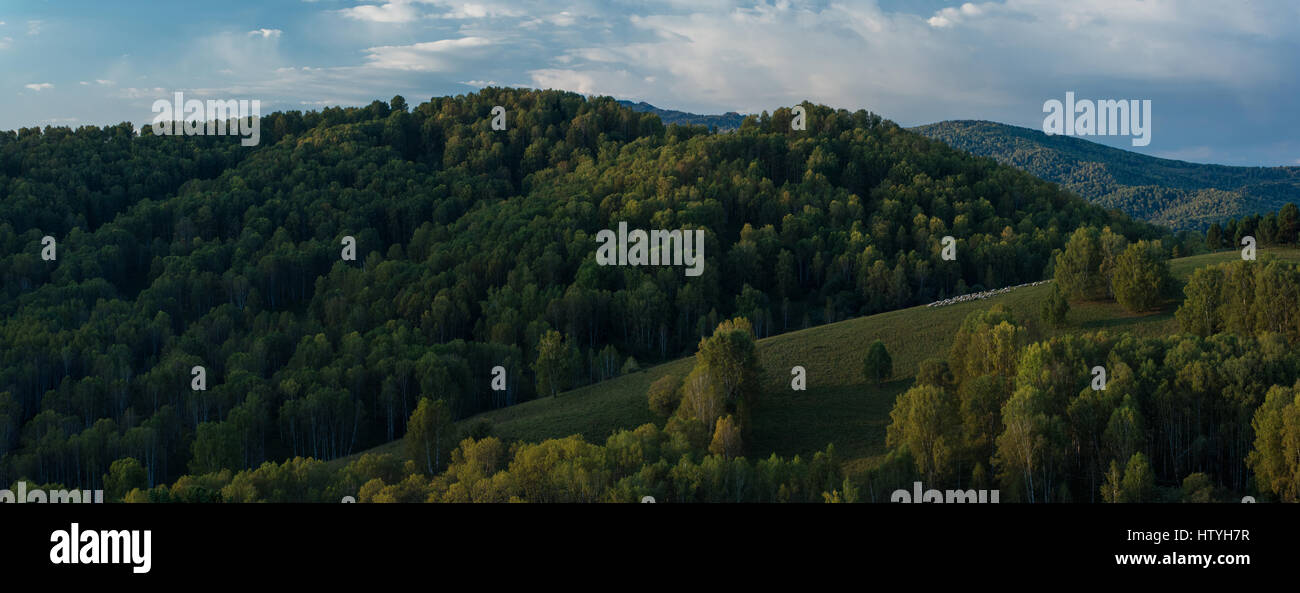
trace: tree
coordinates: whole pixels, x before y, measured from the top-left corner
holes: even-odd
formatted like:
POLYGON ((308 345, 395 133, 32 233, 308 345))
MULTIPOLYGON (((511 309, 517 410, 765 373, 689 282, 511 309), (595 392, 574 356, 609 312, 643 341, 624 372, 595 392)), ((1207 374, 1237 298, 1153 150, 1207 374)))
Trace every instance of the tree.
POLYGON ((1107 503, 1119 503, 1125 501, 1123 486, 1123 475, 1121 470, 1115 460, 1110 460, 1109 469, 1106 473, 1101 489, 1102 500, 1107 503))
POLYGON ((1130 458, 1125 468, 1122 489, 1126 502, 1150 502, 1154 501, 1155 485, 1155 477, 1147 457, 1139 451, 1130 458))
POLYGON ((727 407, 725 398, 708 365, 697 364, 686 378, 681 388, 682 392, 681 401, 676 414, 684 419, 695 419, 701 422, 706 430, 715 424, 716 420, 726 412, 727 407))
POLYGON ((190 464, 190 471, 195 474, 204 474, 218 471, 222 469, 241 469, 243 457, 239 437, 233 424, 229 422, 203 422, 198 425, 191 449, 193 454, 190 464))
POLYGON ((533 367, 536 375, 537 389, 539 394, 555 397, 569 385, 571 356, 563 337, 558 331, 552 330, 542 336, 537 345, 537 359, 533 367))
POLYGON ((1206 247, 1212 251, 1220 249, 1223 247, 1223 231, 1221 226, 1218 222, 1214 222, 1209 228, 1206 235, 1206 247))
POLYGON ((740 429, 730 414, 718 419, 709 448, 710 454, 721 456, 729 460, 734 459, 743 455, 743 446, 740 429))
POLYGON ((1040 310, 1040 315, 1045 324, 1054 328, 1060 328, 1064 326, 1070 306, 1064 292, 1059 285, 1054 284, 1048 296, 1044 301, 1040 310))
POLYGON ((1203 503, 1213 502, 1214 498, 1214 484, 1207 474, 1201 472, 1197 472, 1187 476, 1182 483, 1182 502, 1203 503))
POLYGON ((1223 290, 1226 280, 1223 268, 1216 266, 1195 270, 1184 288, 1185 297, 1183 303, 1174 314, 1182 331, 1204 337, 1217 333, 1223 328, 1223 316, 1220 309, 1223 305, 1223 290))
POLYGON ((1300 237, 1300 208, 1293 202, 1289 202, 1280 209, 1278 213, 1278 241, 1283 244, 1294 245, 1300 237))
POLYGON ((426 474, 431 475, 437 474, 443 467, 456 443, 456 432, 452 416, 444 399, 433 400, 423 397, 409 419, 404 444, 407 456, 416 461, 426 474))
POLYGON ((919 364, 915 381, 915 385, 929 385, 945 389, 952 387, 953 383, 953 376, 948 361, 942 358, 935 357, 925 359, 919 364))
POLYGON ((147 472, 135 458, 127 457, 113 461, 107 474, 103 476, 106 500, 113 501, 121 500, 130 491, 137 488, 143 489, 147 487, 147 472))
POLYGON ((1164 298, 1172 281, 1167 263, 1159 241, 1150 242, 1143 240, 1128 246, 1116 261, 1113 277, 1114 294, 1117 301, 1129 311, 1140 312, 1154 309, 1164 298))
POLYGON ((1293 388, 1274 386, 1267 392, 1264 403, 1256 410, 1252 422, 1256 437, 1253 450, 1247 455, 1247 463, 1255 473, 1256 482, 1261 491, 1272 493, 1288 503, 1300 500, 1300 382, 1293 388))
POLYGON ((899 396, 890 414, 891 422, 887 429, 886 442, 889 447, 905 447, 911 454, 920 473, 926 476, 927 481, 935 485, 952 471, 950 463, 960 444, 959 425, 956 402, 941 389, 931 386, 916 386, 899 396))
POLYGON ((682 397, 680 390, 682 382, 679 376, 669 374, 661 377, 650 385, 647 395, 650 410, 663 417, 668 417, 676 410, 682 397))
POLYGON ((736 420, 747 434, 749 427, 749 419, 759 391, 760 372, 755 335, 749 321, 743 318, 736 318, 719 324, 712 336, 701 340, 696 357, 696 367, 706 367, 710 380, 714 383, 728 410, 736 415, 736 420))
POLYGON ((883 341, 877 339, 870 345, 864 358, 863 367, 864 378, 868 381, 875 382, 879 387, 893 375, 893 364, 892 359, 883 341))
POLYGON ((1081 227, 1074 232, 1066 244, 1064 251, 1057 255, 1054 267, 1054 281, 1069 298, 1076 300, 1093 300, 1105 297, 1106 279, 1099 274, 1103 260, 1103 255, 1098 232, 1095 227, 1081 227))

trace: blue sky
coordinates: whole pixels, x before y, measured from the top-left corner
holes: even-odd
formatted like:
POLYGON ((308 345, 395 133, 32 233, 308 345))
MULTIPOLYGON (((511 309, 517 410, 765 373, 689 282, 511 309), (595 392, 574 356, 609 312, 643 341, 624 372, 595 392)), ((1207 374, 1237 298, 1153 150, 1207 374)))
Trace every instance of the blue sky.
POLYGON ((434 96, 467 93, 489 84, 554 88, 647 101, 658 106, 704 113, 762 111, 808 99, 836 107, 871 110, 907 126, 948 119, 987 119, 1041 129, 1043 102, 1073 91, 1079 98, 1152 100, 1153 126, 1150 146, 1134 148, 1126 138, 1093 138, 1126 149, 1190 161, 1251 165, 1300 165, 1300 3, 1284 0, 1231 3, 1218 0, 1011 0, 962 4, 927 0, 735 2, 730 0, 608 1, 288 0, 156 1, 4 0, 0 5, 0 130, 35 125, 149 123, 152 103, 180 90, 189 98, 260 99, 263 112, 363 104, 402 93, 412 105, 434 96))

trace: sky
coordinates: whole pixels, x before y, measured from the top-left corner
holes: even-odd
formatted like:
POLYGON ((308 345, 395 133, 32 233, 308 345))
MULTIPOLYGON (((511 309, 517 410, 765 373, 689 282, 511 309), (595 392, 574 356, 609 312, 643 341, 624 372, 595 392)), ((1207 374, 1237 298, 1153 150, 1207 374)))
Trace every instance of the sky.
POLYGON ((672 0, 664 1, 234 0, 215 2, 119 0, 0 0, 0 128, 150 123, 153 103, 181 90, 188 99, 258 99, 263 112, 364 104, 402 94, 412 106, 431 97, 469 93, 487 85, 550 88, 648 102, 659 107, 701 113, 756 113, 808 100, 838 108, 871 110, 906 127, 950 119, 983 119, 1042 129, 1044 102, 1072 92, 1079 98, 1152 101, 1151 144, 1133 147, 1128 137, 1097 136, 1088 139, 1147 154, 1204 163, 1243 165, 1300 165, 1300 3, 1292 0, 1070 0, 1013 0, 967 3, 927 0, 791 1, 672 0))

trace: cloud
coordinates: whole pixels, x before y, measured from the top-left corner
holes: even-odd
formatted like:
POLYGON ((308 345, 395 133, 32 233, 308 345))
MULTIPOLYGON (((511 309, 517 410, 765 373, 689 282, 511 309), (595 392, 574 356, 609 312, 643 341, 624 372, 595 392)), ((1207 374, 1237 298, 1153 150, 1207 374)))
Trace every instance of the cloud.
POLYGON ((261 29, 250 31, 246 34, 251 37, 260 37, 264 39, 273 38, 280 38, 282 34, 281 29, 271 29, 261 28, 261 29))
MULTIPOLYGON (((345 17, 355 20, 368 22, 397 24, 408 23, 428 18, 467 20, 506 17, 524 17, 527 13, 505 2, 483 0, 478 2, 463 2, 452 0, 391 0, 384 2, 363 4, 335 11, 345 17)), ((572 18, 565 13, 551 17, 551 23, 560 26, 568 26, 559 23, 572 22, 572 18)))
POLYGON ((966 3, 957 8, 951 7, 946 7, 936 12, 934 16, 930 17, 927 22, 931 27, 942 28, 951 26, 963 22, 969 18, 977 17, 984 13, 986 9, 971 3, 966 3))
POLYGON ((369 4, 343 9, 337 12, 348 18, 361 21, 380 23, 407 23, 421 18, 421 13, 411 2, 404 0, 398 0, 382 4, 369 4))
POLYGON ((28 20, 27 23, 27 35, 31 36, 35 36, 40 34, 43 25, 43 21, 39 20, 28 20))
POLYGON ((25 88, 38 92, 44 90, 51 89, 55 86, 50 83, 33 83, 29 84, 25 84, 25 88))
POLYGON ((12 46, 13 39, 10 37, 4 37, 0 39, 0 49, 6 49, 12 46))
POLYGON ((168 90, 162 87, 144 88, 129 87, 120 90, 118 96, 128 99, 157 99, 169 95, 168 90))
POLYGON ((486 38, 470 36, 457 39, 450 39, 399 46, 387 46, 373 47, 366 50, 367 54, 368 66, 376 68, 428 72, 444 72, 453 70, 456 59, 475 49, 491 45, 491 41, 486 38))

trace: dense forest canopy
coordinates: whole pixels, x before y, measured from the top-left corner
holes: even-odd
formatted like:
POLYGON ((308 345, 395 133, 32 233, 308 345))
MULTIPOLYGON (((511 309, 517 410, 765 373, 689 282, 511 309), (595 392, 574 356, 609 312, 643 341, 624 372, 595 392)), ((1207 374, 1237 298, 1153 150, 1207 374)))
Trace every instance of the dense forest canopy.
POLYGON ((244 149, 232 138, 136 135, 131 126, 21 129, 0 135, 0 479, 99 487, 116 461, 132 458, 150 487, 190 474, 219 473, 297 457, 328 461, 403 436, 422 399, 441 403, 420 413, 432 426, 630 371, 641 364, 689 355, 725 320, 741 316, 755 337, 1044 278, 1076 228, 1102 227, 1131 241, 1164 239, 1167 250, 1187 249, 1163 230, 1096 206, 1018 170, 954 150, 874 115, 807 104, 807 131, 791 131, 789 108, 749 117, 731 133, 662 124, 658 116, 572 93, 489 88, 471 95, 437 98, 410 108, 401 97, 363 107, 273 113, 263 118, 261 146, 244 149), (706 234, 705 274, 692 278, 671 267, 599 266, 594 235, 621 222, 643 229, 700 229, 706 234), (939 257, 944 235, 957 239, 956 261, 939 257), (507 130, 490 128, 494 106, 506 108, 507 130), (340 258, 343 237, 356 240, 356 261, 340 258), (491 389, 494 367, 506 370, 505 390, 491 389), (195 367, 203 367, 205 390, 195 391, 195 367), (55 260, 46 261, 47 236, 54 238, 55 260))

